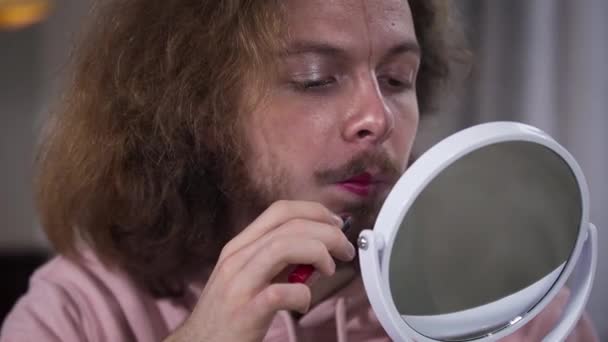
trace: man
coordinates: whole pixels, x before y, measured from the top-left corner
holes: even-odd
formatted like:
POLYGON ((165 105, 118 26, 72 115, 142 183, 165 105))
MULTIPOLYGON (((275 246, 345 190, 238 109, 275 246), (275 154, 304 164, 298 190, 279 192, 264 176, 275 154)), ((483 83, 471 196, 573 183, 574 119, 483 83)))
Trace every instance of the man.
POLYGON ((296 341, 300 340, 379 341, 388 339, 371 311, 356 272, 352 239, 362 228, 371 226, 382 201, 405 168, 417 128, 420 108, 425 112, 433 102, 433 91, 449 73, 446 1, 289 0, 285 1, 121 0, 107 3, 99 9, 98 21, 81 46, 74 84, 51 127, 41 155, 38 198, 43 224, 53 244, 63 254, 37 272, 27 295, 21 299, 3 327, 3 341, 36 340, 296 341), (288 274, 299 264, 312 264, 321 276, 305 284, 285 282, 288 274), (353 228, 347 237, 340 229, 346 216, 352 218, 353 228))

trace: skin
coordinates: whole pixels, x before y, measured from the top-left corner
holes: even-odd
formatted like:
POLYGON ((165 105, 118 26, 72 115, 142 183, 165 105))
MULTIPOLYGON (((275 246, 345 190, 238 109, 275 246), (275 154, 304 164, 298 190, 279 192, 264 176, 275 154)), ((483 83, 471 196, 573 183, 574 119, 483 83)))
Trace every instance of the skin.
POLYGON ((239 234, 225 246, 192 314, 166 341, 262 341, 277 310, 289 310, 306 313, 313 304, 344 284, 336 274, 336 263, 353 261, 355 248, 340 229, 342 222, 336 214, 351 214, 362 228, 372 223, 379 205, 406 166, 418 123, 418 108, 415 90, 415 79, 419 64, 419 55, 409 6, 406 1, 388 0, 375 2, 344 0, 288 0, 287 7, 289 28, 287 51, 276 56, 281 73, 271 83, 269 95, 254 111, 244 118, 250 159, 246 161, 252 187, 263 201, 272 204, 261 213, 245 203, 235 203, 231 211, 232 225, 239 234), (291 265, 312 264, 323 277, 321 287, 284 283, 281 277, 291 265), (377 179, 368 195, 362 196, 349 191, 338 183, 362 172, 373 174, 377 179))
MULTIPOLYGON (((252 186, 266 206, 277 200, 293 199, 319 202, 335 213, 355 215, 362 209, 369 209, 366 217, 359 217, 359 223, 368 226, 373 223, 376 209, 405 168, 418 124, 419 115, 415 89, 415 81, 420 59, 410 9, 406 1, 290 1, 287 8, 289 28, 287 51, 277 56, 280 67, 279 76, 272 82, 270 93, 256 110, 245 118, 245 133, 249 146, 247 168, 250 172, 252 186), (363 171, 354 165, 365 165, 365 171, 376 174, 379 182, 370 195, 363 198, 343 190, 335 184, 363 171)), ((260 214, 254 209, 249 212, 241 210, 248 204, 236 203, 233 210, 234 226, 242 228, 260 214)))

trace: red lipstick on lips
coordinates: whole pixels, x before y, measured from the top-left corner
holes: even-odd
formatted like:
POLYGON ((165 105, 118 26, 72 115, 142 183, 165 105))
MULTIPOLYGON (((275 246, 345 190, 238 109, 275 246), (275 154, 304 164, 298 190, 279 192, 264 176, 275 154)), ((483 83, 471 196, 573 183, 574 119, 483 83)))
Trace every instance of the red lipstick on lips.
POLYGON ((366 172, 359 175, 350 178, 337 184, 342 187, 342 188, 350 192, 360 196, 364 197, 368 196, 372 189, 373 185, 373 178, 371 174, 366 172))

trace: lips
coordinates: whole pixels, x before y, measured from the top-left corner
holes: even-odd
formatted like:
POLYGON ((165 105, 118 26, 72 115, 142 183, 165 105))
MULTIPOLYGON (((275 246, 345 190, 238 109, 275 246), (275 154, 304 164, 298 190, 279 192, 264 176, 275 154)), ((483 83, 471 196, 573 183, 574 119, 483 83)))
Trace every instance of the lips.
POLYGON ((347 191, 362 197, 367 197, 379 183, 370 173, 365 172, 338 183, 340 187, 347 191))

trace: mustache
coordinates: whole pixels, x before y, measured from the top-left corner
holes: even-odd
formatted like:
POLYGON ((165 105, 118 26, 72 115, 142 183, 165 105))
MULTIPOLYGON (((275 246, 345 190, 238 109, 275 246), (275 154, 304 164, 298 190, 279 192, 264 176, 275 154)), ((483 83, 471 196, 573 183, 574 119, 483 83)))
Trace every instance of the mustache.
POLYGON ((397 162, 392 160, 385 151, 365 151, 355 156, 337 168, 318 171, 314 173, 315 177, 321 184, 336 183, 351 178, 371 169, 380 173, 385 178, 393 183, 397 180, 403 171, 402 171, 397 162))

